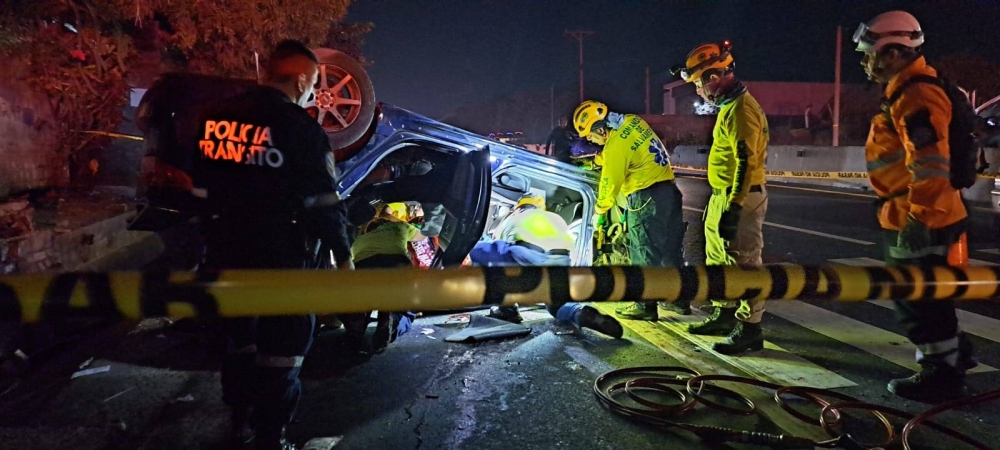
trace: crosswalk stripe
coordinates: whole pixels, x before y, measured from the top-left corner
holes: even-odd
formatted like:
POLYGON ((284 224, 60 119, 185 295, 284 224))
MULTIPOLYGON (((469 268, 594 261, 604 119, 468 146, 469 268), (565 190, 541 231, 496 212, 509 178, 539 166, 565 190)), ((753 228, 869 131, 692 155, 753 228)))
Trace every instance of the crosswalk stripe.
MULTIPOLYGON (((737 357, 719 354, 712 349, 712 344, 721 341, 723 338, 692 335, 686 332, 686 324, 693 321, 702 320, 702 316, 690 316, 683 318, 676 316, 666 316, 656 323, 658 327, 668 329, 705 353, 709 354, 754 377, 777 384, 793 386, 809 386, 827 389, 854 386, 856 383, 809 361, 770 342, 766 342, 764 351, 748 353, 737 357)), ((662 336, 657 336, 656 328, 641 327, 635 324, 639 321, 626 321, 623 324, 653 343, 662 342, 662 336)), ((676 343, 672 345, 656 345, 679 360, 684 361, 684 355, 674 354, 678 351, 676 343)), ((594 304, 598 309, 607 314, 614 314, 614 305, 604 304, 594 304)))
MULTIPOLYGON (((915 350, 905 337, 808 303, 797 301, 769 302, 767 312, 840 342, 860 349, 897 365, 914 370, 920 369, 914 358, 915 350)), ((995 371, 996 369, 985 365, 981 365, 971 372, 995 371)))
MULTIPOLYGON (((829 261, 833 263, 852 266, 883 266, 885 265, 883 261, 872 258, 862 257, 852 258, 830 259, 829 261)), ((969 266, 992 266, 997 264, 988 261, 969 258, 969 266)))
POLYGON ((1000 249, 978 249, 980 250, 975 250, 977 251, 989 254, 998 255, 1000 255, 1000 249))
MULTIPOLYGON (((1000 342, 1000 321, 992 318, 960 309, 956 309, 956 314, 958 318, 961 329, 966 332, 995 342, 1000 342)), ((849 258, 847 259, 835 259, 830 261, 836 263, 847 265, 862 266, 883 265, 883 262, 870 258, 849 258)), ((884 300, 871 300, 867 302, 869 303, 889 309, 894 309, 893 302, 884 300)))

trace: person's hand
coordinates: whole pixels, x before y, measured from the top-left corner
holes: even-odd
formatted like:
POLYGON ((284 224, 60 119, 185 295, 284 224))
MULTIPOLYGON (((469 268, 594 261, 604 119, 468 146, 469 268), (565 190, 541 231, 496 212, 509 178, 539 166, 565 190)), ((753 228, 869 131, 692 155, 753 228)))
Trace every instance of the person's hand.
POLYGON ((718 227, 720 237, 724 240, 728 241, 732 241, 736 238, 739 220, 742 207, 736 203, 730 204, 726 211, 724 211, 720 217, 718 227))
POLYGON ((595 214, 593 218, 593 222, 592 222, 595 229, 602 229, 605 223, 606 219, 606 214, 595 214))
POLYGON ((922 223, 911 214, 907 215, 907 223, 898 235, 896 246, 910 253, 915 254, 919 253, 930 245, 930 231, 927 226, 922 223))

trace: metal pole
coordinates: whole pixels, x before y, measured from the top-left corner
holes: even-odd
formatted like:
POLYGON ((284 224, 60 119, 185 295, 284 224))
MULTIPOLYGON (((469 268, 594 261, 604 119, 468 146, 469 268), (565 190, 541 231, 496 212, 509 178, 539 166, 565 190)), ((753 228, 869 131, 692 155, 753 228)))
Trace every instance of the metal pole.
POLYGON ((0 321, 18 320, 29 323, 71 316, 115 317, 133 319, 145 317, 247 317, 288 315, 349 313, 369 311, 428 311, 487 305, 584 302, 741 300, 745 299, 842 301, 853 302, 890 299, 921 300, 1000 301, 1000 267, 978 266, 956 267, 919 267, 915 266, 863 267, 835 265, 818 267, 776 265, 761 267, 724 266, 667 268, 627 266, 595 267, 496 267, 443 270, 395 269, 364 271, 278 270, 231 270, 196 273, 184 272, 42 273, 0 276, 0 321))
POLYGON ((565 34, 578 40, 579 66, 579 100, 581 104, 584 100, 584 62, 583 43, 584 39, 594 34, 594 31, 574 31, 566 30, 565 34))
POLYGON ((648 115, 650 114, 650 70, 648 66, 645 69, 645 114, 648 115))
POLYGON ((836 51, 835 73, 834 94, 834 106, 832 132, 832 144, 835 148, 839 146, 840 109, 841 93, 841 65, 842 43, 842 26, 837 26, 836 51))

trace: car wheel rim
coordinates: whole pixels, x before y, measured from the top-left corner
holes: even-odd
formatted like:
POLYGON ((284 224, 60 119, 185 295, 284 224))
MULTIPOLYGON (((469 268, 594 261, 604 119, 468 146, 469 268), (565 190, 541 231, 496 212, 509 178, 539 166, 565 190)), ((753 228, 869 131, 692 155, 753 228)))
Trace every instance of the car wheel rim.
POLYGON ((357 120, 360 115, 363 101, 361 93, 361 88, 355 78, 342 68, 334 65, 320 64, 319 68, 320 73, 313 97, 306 106, 307 110, 327 132, 339 131, 347 128, 357 120))

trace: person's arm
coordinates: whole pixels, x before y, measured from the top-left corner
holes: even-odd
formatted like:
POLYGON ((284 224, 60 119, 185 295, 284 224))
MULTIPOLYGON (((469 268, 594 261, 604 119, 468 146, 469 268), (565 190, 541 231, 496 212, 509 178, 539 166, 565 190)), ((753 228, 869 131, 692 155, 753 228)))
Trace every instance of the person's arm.
POLYGON ((943 90, 939 87, 928 83, 917 83, 909 87, 892 108, 891 114, 906 152, 906 164, 912 175, 908 194, 910 206, 909 214, 912 219, 924 224, 940 222, 939 218, 950 213, 951 202, 949 198, 942 194, 951 189, 950 176, 949 124, 951 120, 951 104, 943 90))
POLYGON ((742 206, 749 192, 750 186, 750 174, 757 168, 752 166, 754 162, 759 160, 758 155, 766 150, 766 143, 760 138, 764 125, 761 120, 762 113, 751 109, 748 103, 739 104, 731 117, 730 132, 731 147, 735 152, 736 168, 728 203, 742 206))
POLYGON ((303 150, 302 167, 297 175, 302 188, 304 212, 303 216, 308 232, 320 240, 323 246, 333 252, 338 269, 352 269, 353 265, 347 229, 348 225, 346 205, 340 200, 337 190, 334 156, 323 130, 317 126, 302 135, 311 137, 303 150))
POLYGON ((595 214, 602 215, 615 206, 616 198, 625 180, 629 163, 630 150, 627 146, 628 141, 618 143, 622 145, 606 145, 603 152, 603 161, 595 214))

